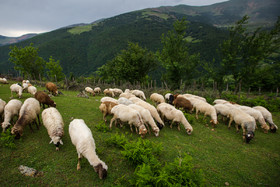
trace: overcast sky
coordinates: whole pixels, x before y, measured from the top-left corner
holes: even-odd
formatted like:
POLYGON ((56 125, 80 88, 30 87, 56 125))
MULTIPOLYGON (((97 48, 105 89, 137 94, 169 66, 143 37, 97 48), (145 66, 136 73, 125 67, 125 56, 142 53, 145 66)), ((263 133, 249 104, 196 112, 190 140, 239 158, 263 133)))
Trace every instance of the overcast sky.
POLYGON ((80 23, 89 23, 102 18, 107 18, 131 11, 162 6, 172 6, 182 4, 197 6, 209 5, 227 0, 0 0, 0 35, 9 36, 20 36, 27 33, 39 33, 51 31, 69 25, 80 23))

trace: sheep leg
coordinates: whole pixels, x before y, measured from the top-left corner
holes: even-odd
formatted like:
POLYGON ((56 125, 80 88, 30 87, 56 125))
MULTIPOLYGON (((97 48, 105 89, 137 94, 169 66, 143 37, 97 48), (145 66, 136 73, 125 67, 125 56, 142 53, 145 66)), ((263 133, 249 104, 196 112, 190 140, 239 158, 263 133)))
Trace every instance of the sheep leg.
POLYGON ((242 124, 243 136, 243 142, 247 141, 245 140, 246 138, 245 139, 246 132, 245 127, 244 129, 242 124))
POLYGON ((12 90, 11 92, 11 98, 10 96, 11 100, 13 97, 12 90))
POLYGON ((29 125, 29 126, 32 132, 34 132, 33 128, 32 127, 30 122, 29 125))
POLYGON ((149 124, 144 123, 144 124, 146 127, 149 133, 150 134, 151 134, 149 126, 149 124))
POLYGON ((196 113, 196 118, 198 121, 198 116, 199 110, 197 108, 196 113))
POLYGON ((230 129, 232 121, 233 121, 233 118, 231 117, 228 125, 228 129, 230 129))
MULTIPOLYGON (((114 116, 113 117, 110 122, 110 130, 112 128, 112 124, 116 119, 118 117, 114 116)), ((116 121, 115 124, 116 126, 116 121)))
POLYGON ((80 170, 81 169, 80 162, 81 158, 82 158, 81 154, 78 153, 78 159, 77 170, 80 170))
POLYGON ((106 124, 107 120, 106 119, 107 113, 103 113, 103 119, 105 122, 106 124))
MULTIPOLYGON (((40 118, 39 114, 37 114, 38 124, 41 125, 40 118)), ((39 130, 39 127, 38 128, 39 130)))
POLYGON ((178 129, 180 132, 180 123, 178 123, 178 129))
POLYGON ((238 124, 235 124, 236 130, 236 132, 239 132, 238 124))

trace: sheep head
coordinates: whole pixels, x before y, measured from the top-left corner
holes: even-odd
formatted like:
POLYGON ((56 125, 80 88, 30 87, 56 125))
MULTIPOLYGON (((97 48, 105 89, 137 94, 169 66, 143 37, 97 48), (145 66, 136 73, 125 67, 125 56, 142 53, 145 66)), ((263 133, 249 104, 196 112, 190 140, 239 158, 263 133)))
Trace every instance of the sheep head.
POLYGON ((161 123, 157 122, 156 123, 159 129, 162 129, 164 127, 161 123))
POLYGON ((20 126, 16 126, 16 125, 12 128, 11 133, 12 134, 16 135, 15 138, 16 139, 20 139, 20 138, 23 134, 23 128, 20 126))
POLYGON ((246 136, 245 134, 246 143, 249 143, 254 137, 254 132, 252 131, 248 131, 250 132, 247 132, 246 136))
POLYGON ((188 135, 191 135, 192 131, 192 129, 188 128, 187 127, 186 131, 188 135))
POLYGON ((52 137, 50 142, 49 143, 49 144, 53 143, 56 147, 56 151, 59 151, 59 146, 62 145, 63 145, 63 143, 61 139, 61 137, 52 137))
POLYGON ((104 169, 101 163, 98 164, 98 165, 94 167, 95 172, 97 172, 99 176, 100 179, 103 179, 107 177, 107 170, 105 167, 104 169))
POLYGON ((141 125, 139 128, 139 134, 140 134, 143 139, 146 133, 147 133, 147 129, 146 129, 145 125, 141 125))
POLYGON ((160 132, 159 128, 153 128, 153 131, 156 137, 159 136, 159 130, 160 132))

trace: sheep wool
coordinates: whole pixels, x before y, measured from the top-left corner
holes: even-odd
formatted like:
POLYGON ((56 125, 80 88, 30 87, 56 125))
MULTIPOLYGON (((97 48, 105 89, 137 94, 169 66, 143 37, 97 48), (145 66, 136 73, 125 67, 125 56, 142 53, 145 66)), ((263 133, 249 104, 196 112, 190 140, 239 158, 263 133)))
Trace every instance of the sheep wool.
POLYGON ((17 93, 19 97, 20 98, 21 98, 23 89, 20 85, 16 84, 12 84, 10 87, 11 93, 11 99, 13 96, 13 92, 17 93))
POLYGON ((81 170, 80 161, 83 155, 93 167, 96 173, 97 172, 98 174, 100 179, 104 179, 107 175, 108 166, 101 160, 99 158, 96 153, 96 147, 95 142, 93 138, 91 130, 90 130, 82 119, 74 119, 74 120, 70 122, 69 129, 69 133, 72 143, 76 148, 78 155, 78 159, 77 170, 81 170))
POLYGON ((5 104, 4 113, 4 122, 2 124, 3 133, 6 129, 6 128, 10 126, 11 125, 10 122, 13 118, 14 116, 18 116, 19 114, 20 109, 22 105, 22 102, 21 101, 16 99, 14 99, 10 100, 7 104, 6 106, 5 104))
POLYGON ((57 109, 53 107, 49 107, 51 108, 45 109, 42 113, 42 118, 43 124, 47 130, 48 132, 48 134, 51 139, 52 140, 48 143, 53 143, 56 147, 57 152, 59 150, 59 146, 60 144, 63 145, 63 143, 61 139, 63 137, 64 133, 64 123, 61 115, 57 109))
POLYGON ((275 131, 279 128, 274 124, 272 117, 272 115, 265 107, 261 106, 257 106, 253 107, 253 108, 261 112, 265 120, 269 123, 271 127, 269 128, 271 128, 271 132, 277 132, 275 131))
POLYGON ((93 95, 91 96, 95 96, 95 94, 94 90, 90 87, 86 87, 85 90, 87 92, 91 94, 93 95))
POLYGON ((0 118, 1 120, 4 113, 4 110, 6 103, 4 100, 0 99, 0 118))
POLYGON ((157 93, 154 93, 150 95, 150 99, 157 104, 164 103, 165 103, 165 100, 163 96, 157 93))
POLYGON ((115 99, 111 97, 103 97, 103 99, 102 97, 100 101, 103 102, 108 101, 113 102, 117 104, 118 104, 118 100, 115 99))
POLYGON ((37 93, 37 88, 33 86, 29 86, 28 88, 28 92, 33 95, 35 95, 36 91, 37 93))

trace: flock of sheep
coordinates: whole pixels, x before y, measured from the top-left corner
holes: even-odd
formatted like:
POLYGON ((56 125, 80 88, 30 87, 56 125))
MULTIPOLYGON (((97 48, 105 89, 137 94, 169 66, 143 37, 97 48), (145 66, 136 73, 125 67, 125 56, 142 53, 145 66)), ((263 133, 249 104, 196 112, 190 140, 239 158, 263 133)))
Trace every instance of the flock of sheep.
MULTIPOLYGON (((210 123, 215 127, 218 123, 218 114, 229 119, 228 129, 233 121, 235 122, 236 130, 239 130, 238 126, 241 125, 243 132, 243 140, 248 143, 255 136, 254 132, 257 127, 256 123, 258 121, 266 134, 269 130, 274 133, 278 128, 273 122, 271 113, 262 106, 251 107, 243 106, 221 99, 216 99, 213 106, 207 102, 205 98, 195 95, 190 94, 174 95, 169 93, 164 96, 157 93, 151 94, 150 98, 154 105, 147 102, 144 92, 140 90, 132 90, 126 89, 124 92, 120 89, 116 88, 112 89, 110 88, 103 91, 105 96, 102 98, 99 108, 102 113, 105 123, 107 115, 113 115, 110 122, 110 129, 114 123, 116 127, 118 123, 121 127, 125 123, 129 124, 132 132, 134 127, 136 132, 143 138, 151 129, 155 136, 159 136, 160 131, 169 121, 171 129, 175 123, 180 131, 180 123, 184 126, 187 134, 191 135, 193 128, 186 118, 182 110, 191 113, 195 110, 197 120, 199 113, 203 113, 205 117, 210 115, 210 123)), ((37 90, 28 80, 24 80, 22 84, 14 84, 10 85, 11 95, 13 98, 13 91, 17 93, 20 99, 23 91, 26 90, 35 97, 27 98, 23 104, 20 100, 12 99, 7 103, 0 98, 0 117, 4 116, 4 120, 1 125, 4 132, 9 127, 14 116, 18 116, 17 120, 11 129, 11 133, 15 135, 16 138, 20 138, 23 134, 23 130, 25 126, 29 125, 32 131, 31 124, 35 123, 38 129, 41 123, 39 115, 42 104, 44 109, 41 115, 43 124, 46 128, 52 143, 56 146, 56 150, 59 150, 59 146, 63 144, 62 139, 64 132, 64 124, 63 119, 59 111, 55 108, 56 104, 46 92, 37 90), (45 104, 49 107, 45 110, 45 104)), ((74 119, 69 126, 69 133, 72 143, 77 148, 78 158, 77 170, 80 170, 80 161, 83 155, 94 168, 101 180, 107 176, 108 166, 98 157, 95 151, 95 143, 91 131, 82 119, 74 119)), ((45 87, 53 96, 58 94, 57 86, 54 83, 48 82, 45 87)), ((85 91, 94 96, 101 93, 101 89, 98 87, 94 89, 86 86, 85 91)))

